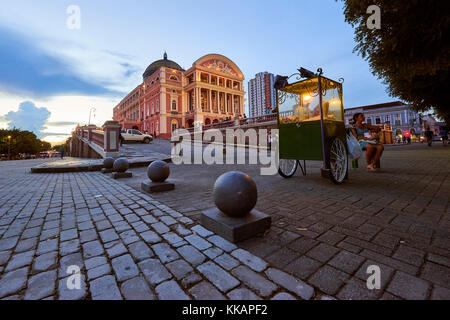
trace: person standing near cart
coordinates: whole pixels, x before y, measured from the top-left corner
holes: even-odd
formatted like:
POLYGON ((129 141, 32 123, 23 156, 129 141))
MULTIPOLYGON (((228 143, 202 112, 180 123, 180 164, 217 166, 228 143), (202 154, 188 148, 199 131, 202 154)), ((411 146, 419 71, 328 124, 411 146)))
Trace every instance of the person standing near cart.
POLYGON ((122 128, 120 126, 119 128, 119 138, 120 146, 123 146, 123 143, 124 139, 121 133, 122 132, 122 128))
POLYGON ((430 129, 430 127, 427 127, 425 132, 425 136, 427 140, 428 146, 431 147, 432 145, 433 132, 430 129))

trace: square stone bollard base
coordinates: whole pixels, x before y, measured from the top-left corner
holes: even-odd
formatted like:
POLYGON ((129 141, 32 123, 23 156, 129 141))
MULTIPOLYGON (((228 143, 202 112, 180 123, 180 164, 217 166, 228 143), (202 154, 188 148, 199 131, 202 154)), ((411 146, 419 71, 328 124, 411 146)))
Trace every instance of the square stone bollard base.
POLYGON ((253 210, 245 216, 241 218, 234 218, 226 215, 217 208, 211 208, 201 213, 200 222, 202 226, 230 241, 234 243, 245 240, 265 231, 271 226, 271 216, 256 210, 253 210))
POLYGON ((115 172, 112 174, 112 178, 114 179, 127 178, 131 178, 132 176, 132 172, 115 172))
POLYGON ((141 189, 146 192, 151 193, 157 192, 161 192, 173 190, 175 189, 175 184, 166 181, 162 182, 154 182, 148 179, 141 183, 141 189))
POLYGON ((101 171, 103 174, 112 173, 114 172, 114 169, 112 168, 102 168, 101 171))

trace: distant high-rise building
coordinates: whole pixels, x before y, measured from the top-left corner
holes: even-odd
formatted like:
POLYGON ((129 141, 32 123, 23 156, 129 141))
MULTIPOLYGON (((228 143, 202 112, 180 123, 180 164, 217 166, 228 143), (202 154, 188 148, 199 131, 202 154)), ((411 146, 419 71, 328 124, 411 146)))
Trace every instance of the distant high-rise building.
POLYGON ((255 78, 250 80, 248 84, 249 117, 255 117, 264 115, 271 112, 276 106, 276 99, 275 90, 273 87, 275 79, 274 75, 268 72, 263 72, 256 74, 255 78))

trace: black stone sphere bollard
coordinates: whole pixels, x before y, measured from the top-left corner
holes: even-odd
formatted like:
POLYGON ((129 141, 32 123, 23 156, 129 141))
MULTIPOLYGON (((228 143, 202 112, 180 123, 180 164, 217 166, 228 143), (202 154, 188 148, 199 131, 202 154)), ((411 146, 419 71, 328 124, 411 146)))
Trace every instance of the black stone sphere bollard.
POLYGON ((170 169, 168 163, 159 160, 157 161, 153 161, 148 167, 147 171, 147 175, 150 180, 146 180, 141 183, 141 189, 146 192, 150 193, 159 192, 170 191, 175 189, 175 184, 170 182, 166 181, 170 174, 170 169))
POLYGON ((216 205, 222 212, 231 217, 242 217, 249 213, 255 206, 257 201, 257 188, 255 183, 251 177, 244 173, 237 171, 231 171, 221 175, 216 181, 214 185, 213 192, 214 201, 216 205))
POLYGON ((115 161, 115 159, 111 157, 109 157, 104 159, 103 164, 104 168, 108 169, 112 169, 115 161))
POLYGON ((257 188, 255 183, 251 177, 243 172, 235 171, 231 171, 223 174, 216 180, 213 190, 213 196, 216 207, 202 211, 200 217, 200 221, 201 225, 228 240, 232 242, 238 242, 247 239, 264 232, 271 226, 271 217, 264 213, 254 209, 257 201, 257 188))
POLYGON ((124 172, 129 169, 129 164, 128 159, 124 158, 119 158, 114 161, 113 167, 116 172, 124 172))
POLYGON ((113 168, 114 172, 115 171, 112 176, 113 179, 128 178, 132 177, 132 173, 130 172, 125 172, 129 169, 129 164, 128 159, 124 158, 119 158, 114 161, 113 168))
POLYGON ((169 166, 166 162, 162 161, 154 161, 149 165, 147 170, 147 174, 150 180, 154 182, 163 182, 168 178, 170 174, 170 170, 169 166))

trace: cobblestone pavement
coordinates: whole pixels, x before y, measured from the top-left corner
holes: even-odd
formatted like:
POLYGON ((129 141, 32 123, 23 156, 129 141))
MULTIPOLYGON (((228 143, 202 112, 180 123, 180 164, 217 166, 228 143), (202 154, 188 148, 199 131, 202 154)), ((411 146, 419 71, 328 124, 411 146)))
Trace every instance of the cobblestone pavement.
MULTIPOLYGON (((265 261, 210 232, 179 212, 126 185, 98 172, 83 173, 31 174, 21 170, 12 170, 8 176, 0 175, 0 298, 7 299, 238 299, 312 299, 315 295, 313 287, 294 277, 271 266, 265 261), (80 289, 70 290, 68 285, 70 272, 72 265, 81 268, 80 289)), ((22 162, 9 165, 25 166, 22 162)))
MULTIPOLYGON (((213 206, 212 189, 215 179, 221 174, 230 170, 238 170, 248 173, 258 185, 258 202, 256 208, 271 215, 273 223, 270 231, 259 237, 239 243, 239 247, 243 248, 266 261, 271 265, 292 275, 316 288, 316 295, 326 294, 341 299, 450 299, 450 148, 437 144, 430 148, 420 143, 407 146, 387 147, 382 160, 382 170, 378 173, 367 172, 363 169, 350 169, 348 182, 338 186, 320 177, 319 162, 307 162, 307 177, 298 172, 292 179, 284 179, 279 176, 259 176, 259 165, 215 165, 211 166, 171 165, 171 180, 177 184, 174 191, 151 195, 156 199, 196 221, 202 210, 213 206), (365 283, 369 276, 366 272, 369 265, 378 265, 381 269, 381 290, 368 290, 365 283)), ((139 191, 140 184, 146 177, 146 168, 132 169, 134 178, 124 181, 139 191)), ((364 168, 364 160, 360 160, 360 166, 364 168)))

